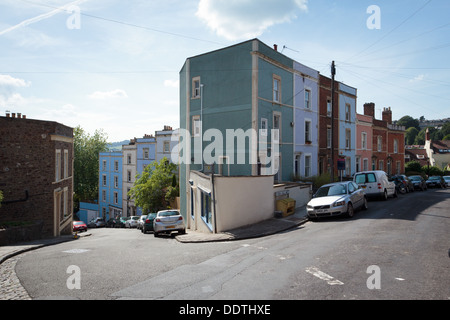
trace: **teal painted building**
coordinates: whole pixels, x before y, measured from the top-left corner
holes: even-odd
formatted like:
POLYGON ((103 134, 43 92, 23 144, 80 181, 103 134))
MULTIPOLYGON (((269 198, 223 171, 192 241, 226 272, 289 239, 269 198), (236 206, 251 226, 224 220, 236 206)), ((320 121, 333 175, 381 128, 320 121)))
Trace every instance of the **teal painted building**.
POLYGON ((212 172, 225 176, 245 176, 274 175, 274 181, 290 181, 294 170, 294 61, 256 39, 196 56, 187 59, 180 72, 180 182, 181 212, 185 217, 189 210, 190 170, 208 173, 212 172), (277 145, 279 153, 275 152, 277 145))

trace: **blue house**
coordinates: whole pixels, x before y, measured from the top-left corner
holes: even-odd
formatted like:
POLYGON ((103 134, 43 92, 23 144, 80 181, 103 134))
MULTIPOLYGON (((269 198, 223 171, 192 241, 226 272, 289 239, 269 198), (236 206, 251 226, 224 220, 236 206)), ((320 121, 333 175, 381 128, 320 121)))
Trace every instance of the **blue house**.
POLYGON ((120 216, 122 216, 122 163, 123 157, 122 152, 103 152, 99 154, 99 201, 98 199, 100 215, 106 219, 106 220, 120 216))
POLYGON ((294 84, 295 88, 294 103, 294 173, 295 177, 310 177, 318 174, 318 146, 319 148, 318 133, 319 105, 319 72, 294 61, 294 84))

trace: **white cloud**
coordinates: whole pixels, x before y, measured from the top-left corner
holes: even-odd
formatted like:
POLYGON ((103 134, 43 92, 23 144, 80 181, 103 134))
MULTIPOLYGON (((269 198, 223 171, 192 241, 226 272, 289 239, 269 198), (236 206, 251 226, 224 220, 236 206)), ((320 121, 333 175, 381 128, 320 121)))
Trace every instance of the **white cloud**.
POLYGON ((4 75, 0 74, 0 87, 26 87, 30 85, 31 84, 22 79, 11 77, 13 76, 8 75, 4 75))
POLYGON ((166 80, 164 81, 164 85, 165 87, 169 87, 178 88, 179 86, 179 80, 172 80, 168 79, 170 80, 166 80))
POLYGON ((424 80, 425 76, 426 75, 422 74, 420 75, 419 75, 415 77, 414 78, 409 80, 410 84, 411 83, 419 82, 424 80))
POLYGON ((128 96, 126 92, 124 90, 120 89, 117 89, 115 90, 103 92, 101 91, 97 91, 87 96, 89 97, 87 98, 101 100, 108 99, 127 98, 128 98, 128 96))
POLYGON ((265 30, 274 25, 289 22, 297 17, 296 14, 299 10, 307 11, 307 0, 208 0, 200 0, 196 14, 198 18, 202 20, 218 35, 226 38, 230 40, 246 39, 260 36, 265 30))

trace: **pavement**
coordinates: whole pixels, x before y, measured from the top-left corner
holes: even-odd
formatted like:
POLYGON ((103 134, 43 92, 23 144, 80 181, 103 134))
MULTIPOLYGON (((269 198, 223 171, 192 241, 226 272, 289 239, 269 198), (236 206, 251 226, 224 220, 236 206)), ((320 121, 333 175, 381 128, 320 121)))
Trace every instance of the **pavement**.
MULTIPOLYGON (((186 234, 175 236, 176 240, 183 243, 196 243, 239 240, 262 237, 282 232, 290 229, 295 228, 308 221, 306 214, 306 206, 296 209, 295 213, 289 216, 280 218, 273 218, 251 225, 235 229, 225 232, 213 234, 209 234, 188 230, 186 234)), ((69 241, 73 241, 91 235, 89 232, 79 233, 76 238, 74 235, 66 235, 54 238, 31 241, 32 242, 19 243, 0 247, 0 265, 9 259, 19 254, 32 250, 69 241)))

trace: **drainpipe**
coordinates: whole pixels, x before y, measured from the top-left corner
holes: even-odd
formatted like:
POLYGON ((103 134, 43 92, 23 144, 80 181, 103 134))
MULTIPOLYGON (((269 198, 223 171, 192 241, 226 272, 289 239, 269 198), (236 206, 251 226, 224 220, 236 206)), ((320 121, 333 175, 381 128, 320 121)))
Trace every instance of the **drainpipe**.
POLYGON ((201 132, 200 136, 201 142, 201 168, 200 172, 203 172, 204 168, 203 161, 203 89, 204 85, 202 84, 200 84, 200 95, 201 113, 200 118, 201 132))
POLYGON ((217 229, 216 214, 216 200, 215 193, 214 176, 214 169, 213 172, 211 176, 212 190, 213 203, 213 207, 214 213, 213 212, 214 218, 214 233, 217 233, 217 229))

